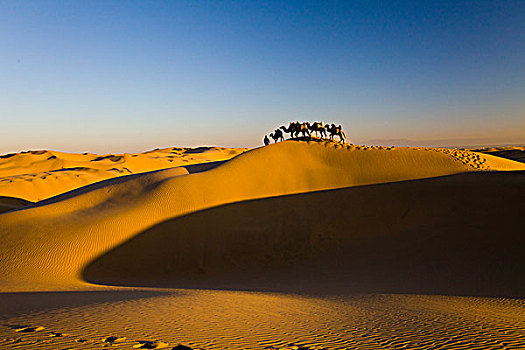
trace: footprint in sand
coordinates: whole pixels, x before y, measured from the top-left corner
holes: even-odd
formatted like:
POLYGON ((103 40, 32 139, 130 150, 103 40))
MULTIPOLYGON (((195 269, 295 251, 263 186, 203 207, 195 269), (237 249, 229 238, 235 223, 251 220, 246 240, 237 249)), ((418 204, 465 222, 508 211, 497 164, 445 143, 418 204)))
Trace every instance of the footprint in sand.
POLYGON ((281 348, 272 346, 268 346, 264 348, 266 349, 279 350, 327 350, 324 348, 319 348, 315 346, 299 346, 291 344, 289 345, 281 348))
POLYGON ((125 339, 126 341, 126 337, 108 336, 110 337, 103 338, 102 340, 103 342, 112 344, 124 341, 125 339))
POLYGON ((168 347, 169 345, 170 344, 158 341, 137 341, 140 343, 135 345, 134 344, 133 348, 146 349, 163 349, 168 347))
POLYGON ((194 350, 191 347, 185 346, 181 344, 178 345, 172 348, 172 350, 194 350))
POLYGON ((2 340, 4 341, 16 343, 21 342, 24 340, 21 338, 6 338, 2 340))
POLYGON ((41 331, 45 329, 45 327, 40 327, 40 326, 38 327, 24 327, 15 329, 16 332, 26 333, 33 332, 37 332, 41 331))
POLYGON ((65 337, 69 335, 69 334, 62 333, 56 332, 51 332, 49 335, 49 337, 65 337))

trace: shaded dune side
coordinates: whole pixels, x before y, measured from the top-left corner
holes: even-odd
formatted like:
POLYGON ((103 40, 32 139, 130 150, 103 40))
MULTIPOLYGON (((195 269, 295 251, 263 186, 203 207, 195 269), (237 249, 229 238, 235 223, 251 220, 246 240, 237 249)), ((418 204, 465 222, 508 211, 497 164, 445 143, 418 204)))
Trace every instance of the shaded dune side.
POLYGON ((33 204, 32 202, 24 200, 25 199, 10 197, 4 196, 0 196, 0 213, 1 213, 12 210, 23 208, 33 204))
POLYGON ((491 156, 467 152, 427 149, 402 148, 398 149, 365 147, 328 143, 286 141, 278 144, 250 151, 207 171, 192 173, 186 168, 177 168, 145 174, 117 183, 105 184, 101 183, 88 191, 79 190, 75 195, 70 194, 47 204, 0 215, 0 291, 64 290, 89 287, 80 279, 83 268, 96 258, 141 232, 163 221, 201 210, 235 202, 329 189, 432 177, 486 169, 503 169, 512 170, 525 169, 523 164, 491 156))
POLYGON ((525 172, 511 173, 470 173, 437 178, 332 190, 236 203, 214 208, 163 222, 145 231, 94 261, 84 270, 83 277, 90 282, 112 285, 263 290, 332 294, 352 292, 417 293, 524 297, 525 293, 525 238, 520 216, 525 210, 525 172))

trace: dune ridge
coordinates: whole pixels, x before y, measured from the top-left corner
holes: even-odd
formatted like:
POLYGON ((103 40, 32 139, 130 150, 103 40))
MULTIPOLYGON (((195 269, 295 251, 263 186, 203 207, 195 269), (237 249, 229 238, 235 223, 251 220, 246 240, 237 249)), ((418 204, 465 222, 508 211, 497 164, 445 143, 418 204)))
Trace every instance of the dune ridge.
POLYGON ((493 156, 464 151, 424 148, 392 148, 343 145, 326 142, 306 142, 288 141, 244 153, 209 170, 190 174, 186 168, 176 168, 139 175, 127 181, 99 185, 88 191, 79 190, 71 192, 65 199, 11 213, 5 213, 0 216, 0 256, 2 260, 1 291, 62 290, 94 288, 82 280, 82 272, 93 260, 148 228, 163 221, 212 207, 249 200, 348 187, 418 179, 485 170, 525 170, 525 165, 493 156))
POLYGON ((525 147, 517 146, 510 146, 506 147, 490 147, 475 149, 470 150, 472 151, 493 155, 521 162, 525 162, 525 147))
MULTIPOLYGON (((0 347, 8 349, 98 349, 102 347, 143 348, 175 348, 181 343, 195 349, 437 349, 480 349, 523 348, 525 336, 523 309, 525 263, 521 216, 524 211, 525 164, 474 152, 443 149, 370 147, 320 142, 288 141, 241 154, 233 158, 181 166, 109 178, 33 203, 2 197, 6 205, 20 208, 0 215, 0 347)), ((125 162, 113 154, 98 162, 125 162)), ((193 149, 197 154, 208 149, 193 149)))
POLYGON ((84 279, 93 283, 109 285, 271 291, 329 295, 352 293, 412 293, 479 296, 521 297, 525 295, 525 259, 523 252, 522 223, 517 219, 525 208, 521 198, 525 188, 525 172, 512 173, 472 172, 442 177, 311 192, 232 203, 166 220, 149 228, 106 253, 89 264, 83 271, 84 279))
POLYGON ((246 151, 246 148, 237 148, 205 147, 191 148, 171 147, 173 148, 158 149, 141 153, 100 155, 87 153, 79 154, 45 150, 23 152, 4 155, 0 155, 0 196, 6 196, 18 198, 34 202, 46 199, 59 194, 97 182, 115 177, 206 162, 222 161, 233 157, 246 151))

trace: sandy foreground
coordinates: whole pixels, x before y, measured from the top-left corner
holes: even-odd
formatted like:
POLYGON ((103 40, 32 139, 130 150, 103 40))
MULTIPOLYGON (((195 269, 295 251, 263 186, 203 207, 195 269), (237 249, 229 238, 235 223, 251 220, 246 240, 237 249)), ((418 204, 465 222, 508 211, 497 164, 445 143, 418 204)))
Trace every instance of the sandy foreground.
POLYGON ((525 231, 522 218, 525 211, 525 164, 521 163, 522 147, 470 151, 429 148, 374 147, 311 141, 287 141, 254 150, 215 148, 172 148, 131 155, 69 154, 51 151, 36 151, 0 156, 0 245, 0 349, 25 349, 172 348, 180 344, 200 349, 328 348, 332 349, 525 349, 525 231))

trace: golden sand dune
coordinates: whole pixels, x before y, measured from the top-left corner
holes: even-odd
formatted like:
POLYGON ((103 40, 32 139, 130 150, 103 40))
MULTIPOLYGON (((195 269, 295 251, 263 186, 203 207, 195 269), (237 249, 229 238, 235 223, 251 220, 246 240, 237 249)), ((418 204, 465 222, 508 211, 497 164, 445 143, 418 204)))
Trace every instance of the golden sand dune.
MULTIPOLYGON (((368 147, 336 144, 328 142, 303 142, 289 141, 251 151, 210 169, 200 166, 175 168, 115 179, 85 187, 41 203, 35 207, 0 216, 0 257, 2 261, 0 287, 4 291, 45 290, 63 290, 88 287, 82 280, 83 271, 96 259, 141 233, 162 222, 210 208, 250 200, 317 191, 419 179, 469 172, 492 170, 525 170, 525 165, 493 156, 469 152, 440 149, 368 147)), ((257 239, 238 236, 236 227, 224 245, 234 247, 234 251, 251 251, 257 239)), ((312 213, 304 219, 307 227, 319 211, 317 202, 306 199, 298 204, 297 210, 312 213)), ((216 232, 224 230, 233 223, 222 221, 218 227, 205 225, 200 229, 205 233, 196 235, 212 240, 216 232)), ((297 249, 295 230, 286 232, 281 229, 275 232, 284 235, 292 250, 297 249)), ((293 225, 303 225, 292 213, 280 219, 277 214, 268 216, 269 220, 289 221, 293 225)), ((337 227, 355 212, 343 212, 331 219, 337 227)), ((209 249, 212 255, 221 255, 221 251, 211 246, 205 249, 206 243, 200 238, 189 245, 204 245, 200 250, 209 249)), ((168 243, 182 239, 182 233, 168 230, 168 243)), ((206 255, 197 260, 197 269, 207 270, 209 265, 206 255)), ((137 261, 147 256, 155 260, 155 252, 145 252, 134 251, 137 261)), ((266 211, 278 211, 277 207, 270 201, 266 211)), ((379 195, 380 201, 391 202, 396 199, 379 195)), ((254 226, 253 235, 261 235, 260 229, 254 226)), ((354 233, 344 231, 343 235, 348 238, 354 233)), ((269 245, 261 245, 262 251, 268 249, 269 245)), ((394 196, 405 196, 403 190, 394 196)), ((367 210, 374 212, 374 207, 366 206, 367 210)), ((201 254, 198 249, 188 253, 201 254)), ((241 254, 241 266, 245 259, 241 254)), ((177 271, 177 265, 171 269, 177 271)), ((90 280, 97 279, 89 275, 90 280)))
POLYGON ((525 147, 513 146, 507 147, 490 147, 486 148, 474 149, 472 151, 484 153, 506 158, 517 161, 524 162, 525 164, 525 147))
POLYGON ((84 279, 96 283, 114 285, 278 291, 337 295, 352 292, 444 294, 451 295, 511 296, 525 297, 525 261, 523 238, 523 223, 518 219, 524 211, 525 172, 518 173, 472 173, 428 179, 356 187, 261 199, 226 205, 167 220, 149 228, 95 260, 84 269, 84 279))
POLYGON ((229 159, 247 150, 212 147, 185 148, 172 147, 135 154, 99 155, 86 153, 82 154, 76 154, 42 150, 38 151, 30 151, 0 156, 0 196, 8 196, 33 201, 39 201, 92 183, 111 178, 137 173, 199 163, 218 161, 229 159))
MULTIPOLYGON (((493 298, 506 296, 521 297, 525 296, 525 267, 522 214, 525 210, 525 164, 475 152, 425 148, 392 148, 343 145, 327 142, 305 142, 289 141, 247 152, 230 160, 181 166, 108 179, 44 200, 28 208, 0 214, 0 349, 96 349, 108 346, 127 348, 174 348, 181 343, 197 349, 480 349, 525 348, 525 317, 522 299, 493 298), (129 289, 124 286, 163 287, 158 289, 129 289), (204 288, 209 290, 171 289, 165 287, 204 288), (249 289, 257 292, 227 291, 223 289, 249 289), (264 293, 260 291, 283 291, 297 294, 264 293), (407 295, 390 293, 422 293, 427 295, 407 295)), ((29 203, 6 197, 6 205, 21 206, 29 203)))

